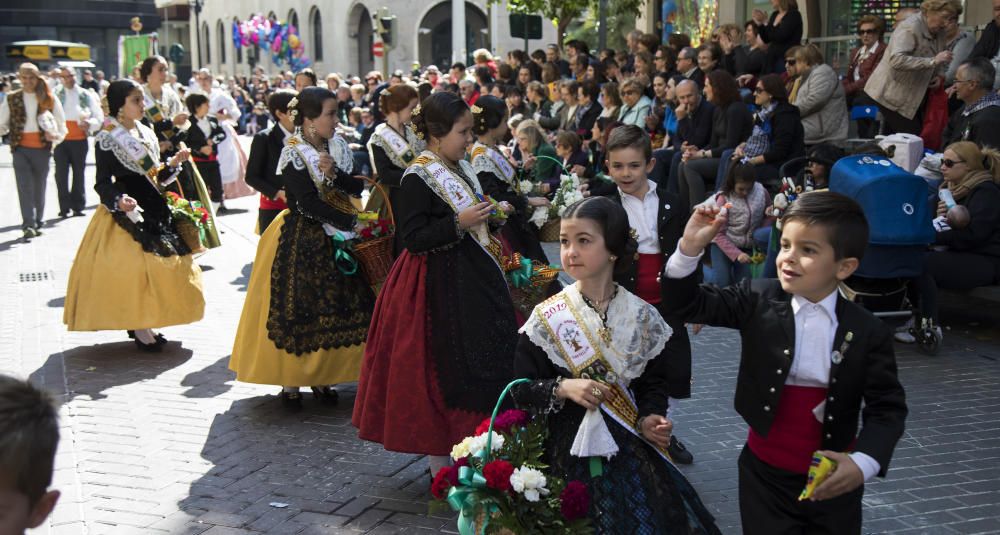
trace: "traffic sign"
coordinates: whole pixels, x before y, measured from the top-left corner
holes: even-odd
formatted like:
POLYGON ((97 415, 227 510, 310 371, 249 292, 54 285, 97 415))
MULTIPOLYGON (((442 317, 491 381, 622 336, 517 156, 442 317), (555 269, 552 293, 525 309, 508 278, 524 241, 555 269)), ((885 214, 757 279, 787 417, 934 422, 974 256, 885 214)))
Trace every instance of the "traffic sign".
POLYGON ((374 57, 383 57, 385 51, 383 42, 379 41, 372 44, 372 52, 374 57))

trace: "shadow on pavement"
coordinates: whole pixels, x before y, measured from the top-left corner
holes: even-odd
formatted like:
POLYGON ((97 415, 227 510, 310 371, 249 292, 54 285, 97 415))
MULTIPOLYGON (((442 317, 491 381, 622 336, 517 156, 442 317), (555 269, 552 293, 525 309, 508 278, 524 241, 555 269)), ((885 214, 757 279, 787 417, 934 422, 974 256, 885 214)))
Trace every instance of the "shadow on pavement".
POLYGON ((51 308, 63 308, 65 305, 65 297, 60 297, 52 299, 47 302, 47 306, 51 308))
POLYGON ((238 286, 237 291, 246 292, 253 265, 253 262, 249 262, 241 268, 240 276, 229 283, 232 285, 238 286))
POLYGON ((228 392, 233 387, 229 383, 235 380, 235 373, 227 368, 230 357, 227 355, 203 369, 190 373, 181 381, 180 385, 189 388, 182 395, 191 398, 213 398, 228 392))
POLYGON ((81 346, 58 353, 51 354, 43 365, 32 373, 29 378, 33 383, 65 397, 59 401, 66 403, 78 397, 87 397, 92 400, 107 398, 106 391, 112 388, 154 378, 171 369, 181 365, 192 357, 192 350, 183 347, 177 342, 169 342, 160 353, 147 353, 139 351, 133 342, 127 339, 120 342, 81 346))

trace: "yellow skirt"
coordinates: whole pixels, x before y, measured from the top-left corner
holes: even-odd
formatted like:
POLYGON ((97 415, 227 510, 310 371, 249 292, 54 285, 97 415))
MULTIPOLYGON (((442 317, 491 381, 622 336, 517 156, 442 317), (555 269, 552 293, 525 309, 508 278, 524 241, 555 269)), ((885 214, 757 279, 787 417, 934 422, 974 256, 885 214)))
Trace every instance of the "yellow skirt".
POLYGON ((163 257, 145 252, 129 233, 120 227, 104 206, 99 206, 92 218, 82 240, 70 272, 64 310, 64 322, 70 331, 125 330, 151 329, 191 323, 202 319, 205 305, 200 268, 194 263, 191 255, 163 257))
POLYGON ((286 386, 310 386, 331 385, 358 380, 364 353, 364 344, 318 351, 297 356, 277 348, 268 337, 267 323, 270 305, 272 267, 280 235, 288 210, 284 210, 270 224, 260 239, 232 352, 229 368, 235 372, 239 381, 253 383, 286 386))

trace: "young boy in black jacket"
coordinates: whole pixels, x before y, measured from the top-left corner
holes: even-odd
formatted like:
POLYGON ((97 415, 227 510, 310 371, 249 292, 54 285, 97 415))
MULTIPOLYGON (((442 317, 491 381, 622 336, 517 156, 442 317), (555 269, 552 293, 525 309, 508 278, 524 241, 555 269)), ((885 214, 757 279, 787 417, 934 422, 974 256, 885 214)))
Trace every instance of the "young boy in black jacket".
MULTIPOLYGON (((191 125, 188 130, 187 143, 191 151, 191 156, 209 191, 211 201, 217 210, 223 206, 223 193, 221 172, 218 160, 218 144, 225 140, 227 134, 215 117, 209 114, 209 98, 201 93, 192 93, 186 97, 186 104, 191 114, 191 125)), ((185 187, 185 194, 189 199, 196 198, 196 192, 186 189, 194 184, 185 187)))
POLYGON ((270 95, 267 103, 269 111, 275 122, 271 128, 263 130, 254 135, 249 152, 245 180, 249 185, 261 193, 258 217, 258 232, 262 235, 271 223, 281 211, 287 208, 283 178, 277 174, 277 164, 286 139, 294 133, 295 129, 292 118, 287 111, 288 104, 297 94, 296 90, 282 89, 270 95))
MULTIPOLYGON (((654 164, 649 136, 641 127, 623 124, 610 133, 606 147, 606 164, 615 187, 605 195, 623 207, 628 215, 629 225, 636 231, 638 250, 633 267, 616 278, 616 282, 657 308, 673 329, 673 334, 666 344, 671 353, 665 379, 669 396, 667 411, 668 419, 680 400, 690 398, 692 373, 690 340, 683 321, 672 320, 663 314, 660 275, 668 256, 672 254, 683 231, 688 208, 677 196, 667 191, 664 184, 658 184, 647 177, 654 164)), ((691 464, 694 456, 673 433, 668 448, 672 461, 682 464, 691 464)))
POLYGON ((757 279, 726 288, 697 285, 694 273, 703 251, 726 221, 724 209, 699 205, 688 222, 676 253, 668 261, 663 278, 664 308, 669 315, 686 321, 740 329, 742 349, 734 406, 751 428, 739 461, 739 489, 742 524, 745 534, 825 533, 841 535, 861 532, 863 483, 875 475, 885 476, 894 447, 902 434, 907 413, 904 392, 898 380, 890 329, 866 310, 838 295, 838 285, 855 271, 868 243, 868 224, 858 203, 842 195, 824 190, 804 194, 784 213, 780 250, 777 260, 779 279, 757 279), (815 450, 838 464, 831 477, 817 487, 810 500, 797 500, 806 484, 810 460, 815 450), (858 431, 859 411, 864 423, 858 431))

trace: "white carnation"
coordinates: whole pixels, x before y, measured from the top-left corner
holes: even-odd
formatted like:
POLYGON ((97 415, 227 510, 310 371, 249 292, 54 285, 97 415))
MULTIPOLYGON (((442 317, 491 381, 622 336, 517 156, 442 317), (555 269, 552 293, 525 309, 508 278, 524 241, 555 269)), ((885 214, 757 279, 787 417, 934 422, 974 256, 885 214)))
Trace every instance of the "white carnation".
POLYGON ((539 228, 540 228, 547 222, 548 218, 548 214, 549 208, 544 206, 540 207, 536 207, 533 212, 529 220, 529 221, 533 223, 539 228))
POLYGON ((470 448, 471 442, 476 437, 466 437, 461 443, 454 445, 451 454, 452 459, 456 461, 466 457, 471 454, 470 448))
MULTIPOLYGON (((486 445, 488 434, 484 433, 478 436, 469 438, 469 453, 474 456, 479 455, 486 445)), ((503 436, 494 431, 492 432, 491 451, 496 451, 503 447, 504 441, 503 436)))
POLYGON ((524 495, 525 499, 532 502, 538 502, 541 496, 546 496, 550 493, 546 486, 546 478, 543 473, 538 470, 529 467, 523 466, 514 470, 510 478, 510 483, 515 491, 524 495))
POLYGON ((522 180, 518 182, 518 187, 521 192, 526 194, 531 192, 534 188, 534 183, 529 180, 522 180))

